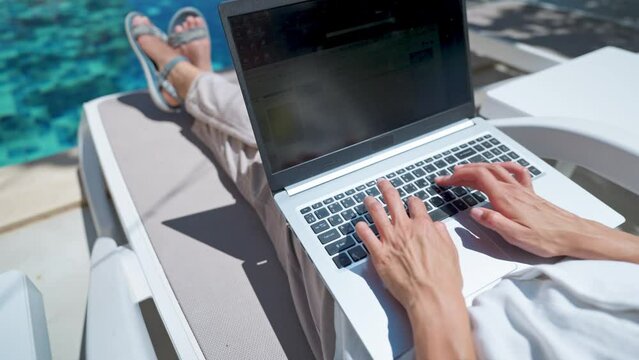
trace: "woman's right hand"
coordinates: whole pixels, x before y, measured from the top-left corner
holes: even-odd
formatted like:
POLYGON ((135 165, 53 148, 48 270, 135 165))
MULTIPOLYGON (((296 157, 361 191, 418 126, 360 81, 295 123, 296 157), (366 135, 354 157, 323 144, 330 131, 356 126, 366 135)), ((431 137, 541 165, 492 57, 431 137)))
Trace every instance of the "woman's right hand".
POLYGON ((585 234, 602 230, 603 225, 584 219, 560 208, 537 195, 533 190, 531 177, 526 168, 514 162, 493 164, 483 163, 461 165, 456 167, 453 175, 437 178, 436 183, 441 186, 464 186, 479 190, 488 196, 493 210, 485 208, 473 208, 470 213, 473 219, 482 225, 497 232, 508 242, 525 250, 542 257, 567 256, 584 257, 580 248, 585 234))

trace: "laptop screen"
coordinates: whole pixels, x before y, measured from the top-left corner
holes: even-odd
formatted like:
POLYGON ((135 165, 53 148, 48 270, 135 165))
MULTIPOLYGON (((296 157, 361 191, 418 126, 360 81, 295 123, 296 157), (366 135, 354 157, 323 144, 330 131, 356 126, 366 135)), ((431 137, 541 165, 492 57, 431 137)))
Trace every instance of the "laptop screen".
POLYGON ((230 17, 229 21, 248 95, 266 152, 273 174, 405 126, 471 101, 472 95, 468 80, 463 5, 461 0, 313 0, 230 17))

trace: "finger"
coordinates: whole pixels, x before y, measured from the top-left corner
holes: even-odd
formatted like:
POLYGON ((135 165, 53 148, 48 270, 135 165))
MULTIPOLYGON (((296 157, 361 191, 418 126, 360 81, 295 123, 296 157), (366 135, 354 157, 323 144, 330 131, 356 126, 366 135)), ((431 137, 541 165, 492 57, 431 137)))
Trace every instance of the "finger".
POLYGON ((391 224, 385 211, 379 201, 371 196, 367 196, 364 200, 364 203, 367 208, 369 213, 371 216, 374 223, 382 236, 382 237, 386 237, 390 230, 391 224))
POLYGON ((382 245, 381 241, 377 238, 371 229, 363 222, 358 222, 356 225, 356 230, 357 234, 364 244, 373 258, 377 258, 382 250, 382 245))
POLYGON ((405 209, 398 192, 387 179, 380 179, 378 182, 378 187, 381 192, 388 207, 393 223, 396 223, 401 220, 407 219, 407 215, 405 209))
POLYGON ((422 220, 427 219, 431 222, 433 222, 427 214, 426 208, 423 202, 418 198, 414 196, 410 196, 408 200, 408 206, 410 214, 410 218, 422 220))
POLYGON ((508 171, 513 174, 517 182, 526 187, 532 190, 532 178, 528 170, 523 166, 517 163, 513 162, 505 162, 503 163, 499 163, 499 165, 508 171))
POLYGON ((510 172, 503 167, 496 163, 494 164, 489 164, 487 167, 490 172, 492 172, 496 179, 497 179, 504 182, 512 184, 517 184, 517 182, 510 173, 510 172))
POLYGON ((481 225, 496 232, 502 236, 503 238, 512 243, 515 239, 521 239, 528 230, 528 228, 507 218, 497 211, 485 208, 473 208, 470 212, 471 217, 481 225))
POLYGON ((436 178, 435 181, 439 186, 464 186, 479 190, 485 193, 490 197, 499 196, 500 182, 496 179, 494 174, 484 167, 463 166, 461 167, 456 167, 453 175, 440 177, 436 178))

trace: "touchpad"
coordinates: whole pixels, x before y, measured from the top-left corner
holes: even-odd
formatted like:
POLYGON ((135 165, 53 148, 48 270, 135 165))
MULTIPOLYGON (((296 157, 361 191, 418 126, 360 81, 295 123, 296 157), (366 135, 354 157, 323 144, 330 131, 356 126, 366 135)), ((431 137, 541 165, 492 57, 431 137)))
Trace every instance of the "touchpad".
POLYGON ((517 266, 503 249, 496 245, 494 237, 497 234, 490 235, 468 215, 468 212, 463 212, 450 219, 445 223, 456 246, 459 254, 460 265, 464 283, 463 288, 463 294, 465 297, 469 296, 503 277, 509 273, 517 269, 517 266))

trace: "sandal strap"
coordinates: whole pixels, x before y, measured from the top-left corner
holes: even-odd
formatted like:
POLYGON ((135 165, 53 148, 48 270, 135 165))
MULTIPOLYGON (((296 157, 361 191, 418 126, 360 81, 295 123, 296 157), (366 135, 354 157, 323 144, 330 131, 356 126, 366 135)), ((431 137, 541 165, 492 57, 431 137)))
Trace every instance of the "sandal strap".
POLYGON ((157 37, 165 41, 167 40, 167 36, 164 32, 154 25, 142 24, 134 26, 131 30, 131 34, 136 41, 140 36, 149 35, 157 37))
POLYGON ((178 64, 185 61, 189 62, 187 58, 183 56, 176 56, 167 63, 162 70, 158 73, 159 81, 160 88, 164 89, 169 95, 182 104, 183 100, 179 95, 172 84, 168 81, 168 77, 170 73, 174 68, 178 64))
POLYGON ((159 77, 163 80, 167 79, 170 73, 176 65, 182 62, 187 61, 188 63, 188 59, 186 57, 179 55, 170 60, 163 68, 159 73, 159 77))
POLYGON ((192 29, 186 31, 177 33, 175 32, 170 34, 168 38, 168 44, 173 47, 177 47, 177 46, 189 43, 192 41, 200 39, 207 38, 209 35, 207 28, 203 27, 200 27, 192 29))

